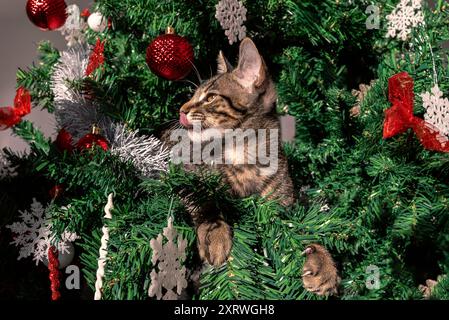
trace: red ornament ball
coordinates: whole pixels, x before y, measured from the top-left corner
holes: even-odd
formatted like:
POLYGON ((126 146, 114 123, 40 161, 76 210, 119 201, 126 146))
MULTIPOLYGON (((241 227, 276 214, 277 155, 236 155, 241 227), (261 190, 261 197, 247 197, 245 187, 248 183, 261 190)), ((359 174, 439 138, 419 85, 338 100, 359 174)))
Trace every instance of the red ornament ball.
POLYGON ((55 143, 57 147, 61 152, 66 151, 70 153, 74 150, 73 143, 73 138, 71 134, 63 128, 59 132, 56 139, 55 143))
POLYGON ((193 67, 194 53, 193 49, 189 42, 184 37, 174 34, 173 29, 169 28, 166 34, 160 36, 153 40, 147 49, 146 58, 147 63, 152 71, 157 75, 166 79, 174 81, 183 79, 189 74, 193 67))
POLYGON ((41 29, 46 31, 58 29, 64 25, 68 17, 66 9, 68 8, 64 0, 28 0, 26 7, 27 14, 32 23, 39 27, 41 29))
POLYGON ((91 133, 86 135, 79 140, 77 144, 77 149, 81 151, 85 150, 89 150, 93 149, 94 146, 98 146, 104 150, 105 151, 109 150, 109 146, 107 140, 102 136, 98 134, 94 133, 91 133))

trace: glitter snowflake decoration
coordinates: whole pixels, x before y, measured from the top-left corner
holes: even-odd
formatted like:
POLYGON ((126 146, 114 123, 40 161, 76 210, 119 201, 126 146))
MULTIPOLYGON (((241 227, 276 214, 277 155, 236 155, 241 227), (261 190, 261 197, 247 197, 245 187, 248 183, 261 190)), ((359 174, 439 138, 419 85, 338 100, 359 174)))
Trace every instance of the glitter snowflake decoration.
POLYGON ((28 257, 32 255, 37 264, 47 258, 48 249, 51 245, 55 245, 58 250, 61 254, 70 254, 68 242, 74 242, 78 237, 75 233, 71 233, 66 231, 61 235, 61 241, 56 242, 52 234, 50 221, 46 216, 47 210, 34 198, 29 211, 19 211, 22 222, 17 222, 7 226, 15 235, 12 244, 20 248, 18 260, 28 257))
POLYGON ((3 152, 0 151, 0 179, 4 179, 8 177, 13 177, 17 175, 16 168, 17 167, 13 167, 10 162, 6 159, 3 153, 3 152))
POLYGON ((431 92, 427 92, 420 94, 423 101, 423 106, 426 110, 424 117, 425 121, 433 126, 438 129, 439 133, 442 135, 449 136, 449 99, 443 97, 443 93, 436 84, 431 90, 431 92))
POLYGON ((59 30, 65 38, 67 42, 67 46, 71 47, 77 44, 82 44, 86 42, 85 33, 87 29, 88 25, 81 16, 79 7, 74 4, 67 7, 67 12, 68 16, 66 22, 63 27, 59 29, 59 30))
POLYGON ((228 38, 231 45, 236 42, 245 38, 246 36, 246 27, 243 25, 246 20, 246 16, 247 10, 244 6, 241 1, 235 0, 221 0, 216 7, 216 13, 215 17, 220 23, 222 27, 225 30, 225 34, 228 38))
POLYGON ((424 16, 422 10, 422 0, 401 0, 400 2, 390 14, 386 17, 388 21, 387 30, 388 28, 387 37, 397 38, 405 41, 411 32, 413 28, 424 22, 424 16))
POLYGON ((185 250, 187 246, 187 242, 179 234, 176 245, 175 241, 177 233, 173 226, 173 219, 169 218, 167 227, 163 231, 163 237, 160 233, 157 238, 150 241, 150 245, 153 251, 152 263, 156 266, 157 263, 158 272, 154 268, 151 273, 151 284, 148 293, 150 297, 156 296, 157 299, 170 300, 177 300, 181 294, 183 289, 187 287, 186 272, 186 267, 181 264, 186 258, 185 250), (169 240, 163 245, 164 237, 169 240), (176 287, 176 293, 174 290, 176 287), (163 291, 165 288, 165 294, 163 291))

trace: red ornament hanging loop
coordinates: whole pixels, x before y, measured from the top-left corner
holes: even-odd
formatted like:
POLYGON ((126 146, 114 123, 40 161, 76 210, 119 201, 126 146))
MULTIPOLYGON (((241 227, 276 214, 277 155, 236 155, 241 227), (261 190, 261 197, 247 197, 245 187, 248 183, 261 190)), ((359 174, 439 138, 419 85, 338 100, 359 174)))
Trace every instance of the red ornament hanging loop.
POLYGON ((29 18, 33 24, 34 24, 42 30, 46 31, 49 30, 56 30, 64 25, 68 17, 67 12, 67 6, 64 0, 28 0, 26 7, 26 11, 29 18))
POLYGON ((424 148, 435 151, 444 152, 449 152, 449 142, 448 138, 441 135, 436 128, 422 119, 413 115, 414 99, 414 82, 407 72, 402 72, 393 76, 389 80, 389 101, 394 105, 385 111, 385 118, 383 132, 383 138, 386 139, 405 132, 409 129, 412 129, 422 144, 424 148))
POLYGON ((48 259, 49 263, 48 264, 50 284, 51 283, 52 300, 55 301, 60 299, 61 295, 59 291, 60 285, 60 275, 59 266, 58 253, 57 249, 53 246, 51 246, 48 250, 48 259))
POLYGON ((175 34, 173 28, 169 27, 167 30, 166 34, 159 36, 151 43, 147 49, 146 58, 147 63, 151 70, 157 75, 166 79, 174 81, 185 78, 191 71, 193 67, 194 53, 192 46, 190 44, 185 38, 175 34))

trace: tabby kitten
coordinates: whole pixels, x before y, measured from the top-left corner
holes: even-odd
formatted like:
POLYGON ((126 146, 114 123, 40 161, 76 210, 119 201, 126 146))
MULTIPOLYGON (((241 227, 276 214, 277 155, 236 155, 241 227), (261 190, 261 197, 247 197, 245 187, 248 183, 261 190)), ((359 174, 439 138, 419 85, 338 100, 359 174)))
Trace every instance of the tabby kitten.
MULTIPOLYGON (((190 100, 180 108, 180 124, 189 131, 189 136, 194 140, 193 135, 190 135, 194 123, 200 124, 202 129, 207 130, 212 128, 223 132, 227 129, 251 129, 268 131, 272 129, 280 131, 280 123, 276 113, 276 101, 277 97, 274 84, 269 75, 266 66, 255 45, 251 39, 247 38, 241 41, 238 66, 235 71, 220 51, 218 59, 218 74, 201 85, 190 100)), ((267 166, 257 161, 251 164, 242 163, 234 164, 216 164, 208 167, 219 172, 230 187, 231 192, 238 197, 245 197, 255 194, 272 199, 276 199, 285 206, 290 206, 294 203, 293 184, 288 172, 288 164, 281 148, 280 134, 273 139, 273 135, 267 134, 266 140, 259 140, 257 148, 265 148, 276 142, 277 170, 273 171, 267 170, 267 166)), ((223 217, 209 208, 197 208, 186 201, 197 229, 197 238, 200 257, 211 265, 220 266, 228 259, 232 246, 232 231, 229 225, 224 221, 223 217)), ((326 285, 329 286, 329 278, 336 279, 336 268, 321 268, 334 274, 329 275, 318 272, 306 276, 316 278, 312 287, 309 282, 306 290, 321 293, 320 286, 326 279, 326 285)), ((161 139, 168 144, 173 146, 173 141, 169 137, 172 132, 166 131, 161 139)), ((199 165, 185 165, 186 170, 197 170, 199 165)), ((243 152, 247 160, 250 156, 246 144, 243 152)), ((225 151, 227 158, 239 156, 225 151)), ((324 248, 322 252, 327 257, 331 257, 324 248)), ((330 285, 337 286, 336 282, 330 285)))

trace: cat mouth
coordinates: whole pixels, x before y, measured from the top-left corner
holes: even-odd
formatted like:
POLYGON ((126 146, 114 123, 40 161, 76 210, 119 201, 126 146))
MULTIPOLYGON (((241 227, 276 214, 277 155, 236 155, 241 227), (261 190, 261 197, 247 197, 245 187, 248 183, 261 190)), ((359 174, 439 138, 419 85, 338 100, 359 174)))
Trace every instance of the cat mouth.
POLYGON ((181 112, 180 115, 179 123, 185 128, 191 130, 192 130, 194 126, 200 127, 203 128, 203 122, 200 120, 189 120, 187 116, 188 115, 183 112, 181 112))
POLYGON ((193 124, 188 120, 187 115, 183 112, 181 112, 180 115, 180 117, 179 121, 182 126, 186 128, 192 128, 193 126, 193 124))

